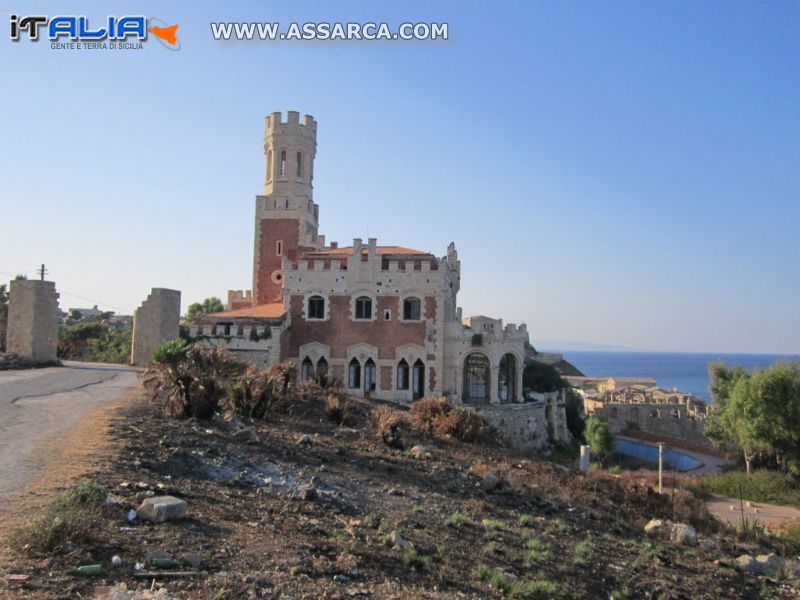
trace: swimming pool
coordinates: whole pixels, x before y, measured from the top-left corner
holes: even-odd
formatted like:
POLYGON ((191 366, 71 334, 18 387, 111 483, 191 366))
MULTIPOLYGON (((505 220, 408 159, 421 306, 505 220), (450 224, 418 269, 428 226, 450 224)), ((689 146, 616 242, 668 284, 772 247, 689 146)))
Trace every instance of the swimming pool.
MULTIPOLYGON (((658 446, 647 444, 627 439, 620 439, 618 438, 615 443, 615 453, 634 457, 657 466, 658 462, 658 446)), ((663 452, 664 462, 664 468, 671 470, 674 468, 680 471, 687 471, 701 466, 701 461, 690 455, 665 447, 663 452)))

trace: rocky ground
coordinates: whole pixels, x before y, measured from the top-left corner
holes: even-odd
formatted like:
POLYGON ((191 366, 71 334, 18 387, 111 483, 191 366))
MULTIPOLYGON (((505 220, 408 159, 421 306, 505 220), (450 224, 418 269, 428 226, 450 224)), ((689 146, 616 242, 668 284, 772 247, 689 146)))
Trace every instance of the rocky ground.
POLYGON ((415 434, 406 438, 405 450, 389 449, 369 426, 339 427, 325 420, 322 407, 310 402, 285 415, 243 429, 221 419, 208 422, 168 419, 142 401, 123 409, 110 425, 114 451, 96 462, 88 479, 106 486, 114 503, 104 510, 104 519, 89 538, 68 543, 51 555, 9 551, 0 568, 10 598, 54 598, 129 597, 112 585, 139 591, 139 597, 214 598, 604 598, 789 598, 799 596, 791 580, 746 575, 735 568, 735 557, 766 551, 718 533, 702 504, 684 493, 672 498, 655 494, 645 481, 596 473, 589 477, 498 446, 472 445, 415 434), (159 524, 128 516, 146 498, 169 494, 187 502, 186 516, 159 524), (644 526, 652 517, 692 523, 699 531, 699 544, 685 547, 654 531, 645 535, 644 526), (99 563, 103 573, 93 577, 73 577, 62 574, 69 567, 99 563))

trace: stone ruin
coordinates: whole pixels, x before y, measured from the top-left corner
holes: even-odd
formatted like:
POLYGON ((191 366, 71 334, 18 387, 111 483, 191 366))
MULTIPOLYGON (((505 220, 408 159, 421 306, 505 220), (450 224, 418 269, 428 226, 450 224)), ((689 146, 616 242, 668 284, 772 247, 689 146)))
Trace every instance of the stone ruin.
POLYGON ((58 326, 58 295, 54 282, 48 281, 19 279, 11 281, 6 344, 6 351, 37 362, 57 362, 58 326))
POLYGON ((152 288, 151 292, 134 314, 131 360, 131 365, 144 366, 150 362, 153 353, 163 342, 179 338, 180 303, 181 297, 180 291, 163 288, 152 288))

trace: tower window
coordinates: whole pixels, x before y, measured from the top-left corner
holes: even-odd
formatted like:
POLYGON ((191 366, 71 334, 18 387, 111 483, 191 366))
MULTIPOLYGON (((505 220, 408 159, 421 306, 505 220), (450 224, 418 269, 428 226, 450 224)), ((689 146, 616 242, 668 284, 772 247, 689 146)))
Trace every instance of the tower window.
POLYGON ((296 157, 296 176, 298 177, 302 177, 302 154, 301 152, 297 152, 296 157))
POLYGON ((310 296, 308 303, 308 319, 324 319, 324 298, 320 296, 310 296))
POLYGON ((405 299, 403 303, 403 320, 420 320, 421 316, 421 303, 419 299, 414 297, 410 297, 405 299))
POLYGON ((281 150, 280 161, 280 168, 279 173, 282 178, 286 175, 286 152, 284 149, 282 152, 281 150))
POLYGON ((363 296, 356 299, 355 310, 355 319, 372 319, 372 300, 368 297, 363 296))
POLYGON ((282 256, 283 250, 283 245, 282 241, 277 241, 276 246, 276 255, 278 256, 282 256))

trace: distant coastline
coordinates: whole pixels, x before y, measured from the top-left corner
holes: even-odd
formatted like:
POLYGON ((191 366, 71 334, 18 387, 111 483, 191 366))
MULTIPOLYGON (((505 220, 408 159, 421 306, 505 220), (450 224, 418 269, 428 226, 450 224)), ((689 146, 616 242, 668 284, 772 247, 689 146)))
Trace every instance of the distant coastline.
POLYGON ((749 370, 755 368, 764 368, 778 361, 800 361, 800 355, 776 354, 695 353, 657 352, 646 352, 626 350, 567 350, 555 349, 549 351, 562 352, 565 359, 587 376, 653 377, 660 388, 669 390, 675 388, 682 392, 689 393, 707 402, 711 400, 709 391, 708 364, 712 362, 721 362, 730 367, 741 366, 749 370))

